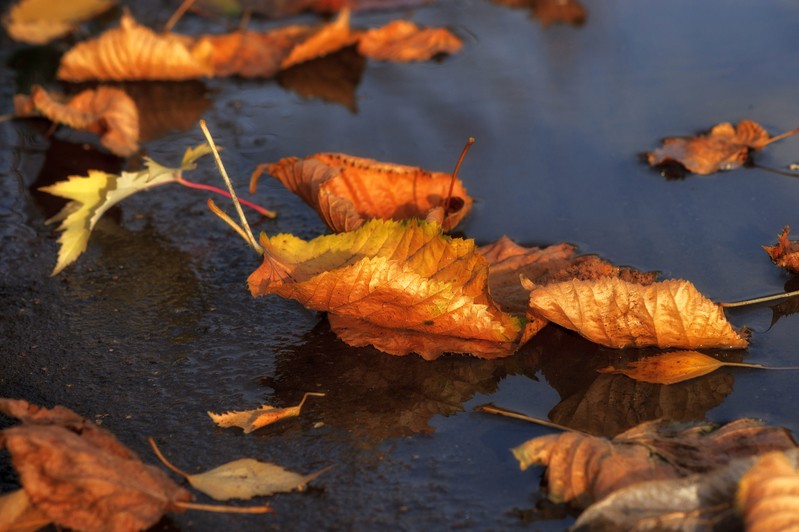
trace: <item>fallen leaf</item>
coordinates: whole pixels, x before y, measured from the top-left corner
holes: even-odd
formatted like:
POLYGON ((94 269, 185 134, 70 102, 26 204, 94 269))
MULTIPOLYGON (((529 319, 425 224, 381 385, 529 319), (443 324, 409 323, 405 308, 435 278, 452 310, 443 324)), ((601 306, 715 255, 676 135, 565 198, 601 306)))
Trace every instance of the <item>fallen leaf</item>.
POLYGON ((213 498, 217 500, 242 499, 246 500, 256 496, 264 496, 296 490, 302 491, 306 485, 330 468, 306 475, 296 473, 274 464, 263 462, 249 458, 245 458, 230 462, 201 474, 187 475, 187 479, 192 486, 213 498))
POLYGON ((56 123, 63 124, 75 129, 88 131, 100 135, 101 144, 117 155, 127 157, 138 151, 139 131, 139 114, 135 102, 122 90, 111 87, 101 87, 86 90, 68 99, 48 93, 45 89, 39 86, 33 86, 30 97, 22 95, 14 96, 15 114, 21 116, 42 115, 56 123))
POLYGON ((307 392, 298 405, 284 408, 276 408, 266 404, 256 409, 244 411, 234 411, 218 414, 209 411, 208 414, 214 422, 221 427, 239 427, 243 429, 245 433, 249 433, 259 428, 289 417, 295 417, 299 416, 302 407, 309 396, 322 396, 326 395, 322 393, 307 392))
POLYGON ((732 460, 776 450, 787 450, 797 447, 787 428, 765 426, 760 420, 740 419, 719 427, 709 423, 681 424, 663 421, 654 421, 641 424, 609 440, 573 432, 545 436, 533 439, 512 450, 522 469, 536 465, 547 466, 548 497, 555 502, 567 502, 582 508, 609 495, 613 492, 639 482, 683 477, 695 473, 704 473, 725 465, 732 460))
MULTIPOLYGON (((336 232, 352 231, 360 227, 366 220, 375 218, 401 220, 426 217, 433 209, 440 206, 446 200, 452 179, 452 174, 437 172, 428 172, 419 168, 382 162, 343 154, 319 153, 300 159, 296 157, 287 157, 273 164, 260 165, 253 174, 252 191, 260 174, 264 169, 315 209, 329 227, 336 232)), ((457 177, 453 190, 453 198, 463 199, 463 207, 453 212, 449 212, 444 221, 443 230, 452 230, 471 209, 472 200, 457 177)))
POLYGON ((710 373, 724 366, 731 366, 758 369, 770 369, 761 365, 736 362, 726 362, 695 351, 675 351, 646 357, 636 361, 630 362, 623 367, 619 368, 612 366, 596 370, 601 373, 622 374, 635 380, 649 383, 669 385, 696 378, 710 373))
POLYGON ((74 31, 79 23, 92 18, 106 11, 116 4, 116 0, 71 0, 67 2, 53 2, 49 0, 22 0, 12 6, 9 12, 3 19, 3 25, 11 38, 15 40, 37 45, 42 45, 74 31))
POLYGON ((768 253, 774 263, 779 266, 784 267, 795 273, 799 273, 799 241, 794 241, 787 239, 791 228, 787 225, 780 235, 777 245, 771 246, 762 246, 764 250, 768 253))
POLYGON ((285 69, 295 65, 301 63, 324 56, 356 43, 360 37, 360 32, 351 30, 349 25, 350 17, 350 9, 343 9, 334 21, 321 27, 315 32, 292 48, 288 55, 281 62, 281 69, 285 69))
POLYGON ((51 409, 40 408, 21 400, 0 399, 0 412, 20 419, 22 424, 2 430, 2 441, 9 452, 25 492, 34 506, 59 526, 90 531, 111 530, 128 531, 145 529, 156 523, 166 511, 182 511, 182 504, 190 500, 190 494, 170 480, 161 470, 141 462, 135 453, 126 448, 110 433, 62 406, 51 409))
POLYGON ((744 164, 750 152, 759 150, 771 143, 796 133, 796 130, 770 138, 767 132, 756 122, 744 120, 739 122, 737 128, 726 122, 714 126, 708 134, 685 138, 668 138, 664 140, 663 146, 647 154, 647 159, 651 167, 676 161, 692 172, 703 175, 711 174, 720 170, 733 170, 744 164))
POLYGON ((440 54, 453 54, 459 52, 463 45, 462 41, 448 30, 441 28, 421 28, 409 21, 397 20, 389 23, 382 27, 366 31, 358 43, 358 50, 360 54, 377 60, 401 62, 420 61, 426 61, 440 54))
POLYGON ((655 346, 692 349, 701 348, 745 348, 749 343, 740 333, 736 332, 725 318, 721 307, 701 295, 690 282, 683 280, 670 280, 644 285, 627 282, 611 276, 590 281, 574 280, 540 286, 528 281, 524 284, 530 291, 530 318, 541 317, 575 331, 595 343, 615 348, 655 346))
POLYGON ((739 483, 737 497, 738 506, 742 511, 747 532, 768 532, 776 530, 793 530, 799 526, 799 455, 796 451, 780 452, 775 451, 761 456, 753 466, 744 474, 739 483))
POLYGON ((147 158, 147 169, 136 172, 122 172, 119 176, 100 171, 89 170, 88 176, 72 176, 67 180, 39 189, 47 193, 71 200, 57 215, 47 221, 47 223, 61 222, 58 229, 62 234, 59 238, 58 261, 51 275, 56 275, 85 251, 91 232, 102 215, 112 206, 133 194, 153 187, 177 181, 182 178, 182 171, 194 168, 196 160, 211 152, 207 145, 202 145, 195 148, 186 150, 180 168, 167 168, 147 158))
POLYGON ((50 524, 52 521, 33 505, 24 489, 17 490, 0 496, 0 531, 5 532, 33 532, 50 524))
POLYGON ((587 17, 587 13, 584 7, 576 0, 493 0, 494 3, 517 8, 529 8, 532 16, 538 19, 542 27, 547 27, 553 24, 560 23, 569 24, 575 26, 579 26, 584 24, 587 17))
POLYGON ((290 26, 268 32, 262 33, 245 30, 221 35, 206 35, 199 37, 193 48, 207 50, 209 62, 214 76, 239 76, 247 78, 271 78, 280 71, 282 61, 296 45, 313 34, 313 28, 309 26, 290 26))
POLYGON ((490 297, 487 286, 488 268, 485 259, 476 253, 473 241, 446 237, 438 224, 414 220, 401 222, 370 219, 355 231, 319 237, 308 242, 284 233, 273 237, 261 236, 261 243, 265 250, 264 263, 247 280, 254 297, 274 293, 297 301, 309 308, 328 312, 334 329, 337 320, 349 328, 360 321, 367 329, 366 334, 378 327, 381 335, 370 340, 377 348, 393 354, 417 352, 427 359, 433 359, 448 351, 468 352, 488 358, 510 355, 522 339, 522 321, 501 311, 490 297), (424 333, 425 345, 416 345, 420 333, 424 333), (465 346, 474 341, 474 352, 465 346))

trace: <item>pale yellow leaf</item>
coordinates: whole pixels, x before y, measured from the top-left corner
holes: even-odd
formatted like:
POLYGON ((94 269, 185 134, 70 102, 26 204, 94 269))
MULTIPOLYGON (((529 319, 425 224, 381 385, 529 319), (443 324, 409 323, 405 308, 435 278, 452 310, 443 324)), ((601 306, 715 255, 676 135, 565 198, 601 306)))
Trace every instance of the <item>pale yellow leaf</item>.
POLYGON ((213 498, 217 500, 242 499, 246 500, 256 496, 271 495, 275 493, 296 490, 303 490, 307 484, 329 469, 325 469, 311 474, 304 475, 287 470, 280 466, 248 458, 244 458, 223 465, 201 474, 190 475, 186 477, 192 486, 213 498))

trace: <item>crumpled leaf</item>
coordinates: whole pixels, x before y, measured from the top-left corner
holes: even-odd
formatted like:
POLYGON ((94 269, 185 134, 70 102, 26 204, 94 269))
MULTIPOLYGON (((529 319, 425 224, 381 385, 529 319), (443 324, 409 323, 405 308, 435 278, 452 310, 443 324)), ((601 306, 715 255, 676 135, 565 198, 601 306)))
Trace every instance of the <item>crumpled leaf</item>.
POLYGON ((401 62, 420 61, 427 61, 439 54, 453 54, 459 52, 463 45, 462 41, 448 30, 441 28, 421 28, 409 21, 401 20, 395 20, 382 27, 366 31, 358 42, 358 50, 360 54, 377 60, 401 62))
POLYGON ((220 414, 211 412, 207 412, 213 421, 220 427, 239 427, 243 429, 245 433, 249 433, 257 429, 289 417, 298 417, 308 396, 322 396, 326 395, 322 393, 307 392, 299 404, 295 406, 282 408, 277 408, 265 404, 257 409, 242 411, 232 411, 220 414))
POLYGON ((296 473, 274 464, 263 462, 249 458, 244 458, 230 462, 201 474, 187 475, 187 479, 192 486, 213 498, 217 500, 242 499, 246 500, 256 496, 264 496, 276 493, 296 490, 303 491, 306 485, 328 470, 328 468, 306 475, 296 473))
POLYGON ((50 524, 52 521, 33 505, 24 489, 20 489, 0 496, 0 531, 5 532, 33 532, 50 524))
POLYGON ((248 279, 250 291, 255 296, 274 293, 297 301, 309 308, 328 312, 333 330, 343 321, 347 329, 362 324, 367 341, 382 351, 400 355, 416 352, 429 360, 449 351, 466 352, 485 358, 510 355, 525 339, 520 320, 501 311, 492 300, 487 288, 488 270, 486 260, 476 253, 473 241, 445 237, 438 224, 416 220, 403 222, 370 220, 354 231, 304 241, 291 235, 261 236, 261 243, 265 250, 264 263, 248 279))
POLYGON ((74 31, 78 24, 106 11, 116 4, 116 0, 73 0, 62 2, 54 2, 50 0, 22 0, 12 6, 7 16, 3 17, 3 25, 12 39, 36 45, 42 45, 74 31))
POLYGON ((45 192, 71 200, 57 215, 47 221, 47 223, 62 222, 57 229, 63 232, 58 241, 60 245, 57 263, 51 275, 59 274, 66 266, 75 261, 86 248, 90 234, 103 214, 114 205, 133 194, 153 187, 176 181, 181 178, 183 170, 194 169, 196 160, 210 152, 208 145, 202 145, 187 149, 180 167, 176 168, 167 168, 147 158, 147 169, 135 172, 123 172, 117 175, 95 170, 89 170, 88 176, 72 176, 68 179, 40 189, 45 192))
MULTIPOLYGON (((369 159, 334 153, 318 153, 302 159, 287 157, 273 164, 260 165, 254 174, 252 187, 263 168, 316 210, 328 227, 337 232, 351 231, 357 229, 369 218, 401 220, 415 218, 425 218, 435 208, 441 206, 447 197, 452 179, 452 174, 437 172, 428 172, 420 168, 381 162, 369 159)), ((444 230, 452 230, 470 210, 472 202, 460 180, 456 179, 452 197, 463 199, 463 206, 458 210, 448 212, 443 224, 444 230)))
POLYGON ((121 531, 146 529, 154 524, 168 511, 181 511, 180 503, 189 501, 191 494, 178 486, 161 470, 141 462, 137 455, 124 446, 110 433, 64 407, 40 408, 21 400, 0 399, 0 412, 19 419, 22 423, 2 431, 2 440, 11 455, 12 462, 20 477, 23 488, 35 507, 59 526, 90 531, 116 530, 121 531))
POLYGON ((787 429, 764 425, 761 421, 743 418, 719 427, 710 423, 683 424, 664 421, 646 422, 616 436, 613 440, 572 432, 533 438, 512 450, 522 469, 536 465, 547 466, 548 497, 555 502, 568 502, 581 509, 615 491, 640 482, 682 477, 695 473, 704 473, 725 465, 732 460, 776 450, 788 450, 797 446, 787 429))
POLYGON ((96 89, 88 89, 68 99, 48 93, 45 89, 37 85, 32 87, 31 96, 17 95, 14 100, 16 116, 28 116, 39 114, 57 123, 66 125, 75 129, 88 131, 100 135, 101 144, 117 155, 127 157, 138 151, 139 131, 139 114, 135 103, 124 91, 117 88, 100 86, 96 89))
POLYGON ((703 175, 711 174, 720 170, 733 170, 744 164, 751 150, 756 151, 775 141, 795 133, 794 131, 771 138, 762 126, 753 121, 743 120, 738 123, 737 128, 727 122, 714 126, 708 134, 684 138, 677 137, 665 139, 662 147, 646 154, 650 165, 655 166, 671 162, 679 163, 692 172, 703 175))
POLYGON ((635 380, 651 383, 669 385, 696 378, 710 373, 724 366, 731 366, 758 369, 767 369, 763 365, 734 362, 728 362, 694 351, 674 351, 650 356, 631 362, 619 368, 612 366, 596 370, 601 373, 622 374, 635 380))
POLYGON ((776 530, 791 530, 799 527, 799 459, 798 451, 775 452, 762 455, 751 468, 744 474, 739 483, 737 497, 738 507, 742 509, 747 532, 768 532, 776 530))
POLYGON ((654 283, 647 286, 610 277, 590 281, 574 280, 540 286, 525 280, 525 285, 530 291, 530 314, 532 318, 541 317, 575 331, 595 343, 615 348, 655 346, 692 349, 703 348, 745 348, 749 343, 740 333, 736 332, 725 318, 722 308, 703 296, 690 282, 683 280, 670 280, 654 283))
POLYGON ((560 23, 569 24, 575 26, 580 26, 584 24, 587 17, 587 13, 584 7, 576 0, 491 0, 495 3, 511 7, 531 9, 531 15, 539 20, 541 26, 545 28, 553 24, 560 23))
POLYGON ((771 246, 762 246, 764 250, 768 253, 774 263, 779 266, 786 268, 795 273, 799 273, 799 241, 795 241, 789 240, 788 236, 790 231, 790 227, 786 226, 780 235, 777 245, 771 246))

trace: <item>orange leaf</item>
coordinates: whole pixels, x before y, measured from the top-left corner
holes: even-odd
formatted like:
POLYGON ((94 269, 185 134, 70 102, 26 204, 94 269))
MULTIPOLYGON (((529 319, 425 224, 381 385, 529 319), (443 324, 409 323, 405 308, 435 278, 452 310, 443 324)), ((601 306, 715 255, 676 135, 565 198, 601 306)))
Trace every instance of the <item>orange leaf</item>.
POLYGON ((321 393, 307 392, 299 404, 295 406, 283 408, 276 408, 266 404, 256 409, 244 411, 234 411, 218 414, 209 411, 208 414, 214 422, 221 427, 239 427, 243 429, 245 433, 249 433, 257 429, 289 417, 295 417, 299 416, 302 407, 308 396, 323 396, 326 394, 321 393))
MULTIPOLYGON (((446 199, 452 176, 447 173, 426 171, 419 168, 382 162, 343 154, 319 153, 302 159, 287 157, 273 164, 261 165, 254 175, 254 183, 262 167, 315 209, 330 228, 336 232, 351 231, 361 226, 365 220, 373 218, 400 220, 414 218, 425 218, 432 209, 441 205, 446 199)), ((451 230, 469 212, 472 202, 460 180, 456 180, 452 196, 463 199, 463 206, 455 212, 450 211, 444 221, 444 230, 451 230)))
POLYGON ((779 266, 784 267, 794 272, 799 272, 799 242, 789 240, 788 236, 791 228, 787 225, 779 237, 778 244, 773 246, 762 246, 764 250, 768 253, 774 263, 779 266))
POLYGON ((761 369, 768 369, 763 366, 755 364, 725 362, 695 351, 676 351, 643 358, 637 361, 631 362, 621 369, 611 366, 597 370, 601 373, 622 374, 638 381, 668 385, 681 382, 708 374, 723 366, 731 366, 761 369))
POLYGON ((440 28, 421 28, 409 21, 398 20, 381 27, 366 31, 358 43, 358 52, 363 55, 375 59, 386 61, 426 61, 438 54, 455 54, 462 48, 463 44, 461 40, 446 29, 440 28))
POLYGON ((297 64, 327 55, 355 43, 359 38, 359 32, 351 30, 349 24, 350 14, 348 9, 344 9, 334 21, 328 24, 324 25, 302 42, 293 47, 288 56, 281 61, 281 68, 285 69, 297 64))
POLYGON ((576 0, 491 0, 495 3, 518 8, 526 7, 532 9, 532 15, 539 20, 541 26, 546 27, 556 23, 563 23, 578 26, 583 24, 587 17, 586 9, 576 0))
POLYGON ((526 287, 532 290, 530 296, 530 317, 541 317, 573 330, 595 343, 614 348, 655 346, 660 347, 680 347, 689 349, 717 347, 722 348, 745 348, 749 342, 731 327, 719 306, 703 296, 690 282, 682 280, 667 280, 646 286, 610 277, 590 281, 574 280, 541 286, 526 281, 526 287))
POLYGON ((737 497, 738 507, 742 510, 747 532, 765 532, 794 529, 799 525, 799 456, 795 451, 781 452, 774 451, 763 455, 744 475, 739 482, 737 497))

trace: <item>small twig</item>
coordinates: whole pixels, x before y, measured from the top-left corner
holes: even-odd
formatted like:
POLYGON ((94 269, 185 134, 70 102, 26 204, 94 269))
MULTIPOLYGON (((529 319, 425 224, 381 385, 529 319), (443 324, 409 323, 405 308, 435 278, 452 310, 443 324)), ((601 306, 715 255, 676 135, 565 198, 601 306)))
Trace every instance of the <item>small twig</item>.
POLYGON ((795 178, 799 177, 799 174, 794 172, 786 171, 762 165, 754 161, 751 165, 752 168, 756 168, 772 173, 776 174, 795 178))
POLYGON ((488 404, 480 405, 474 408, 474 411, 490 413, 521 420, 556 429, 564 431, 579 432, 579 433, 588 434, 583 431, 548 421, 542 419, 536 418, 517 412, 498 407, 490 403, 488 404))
POLYGON ((299 404, 297 406, 300 411, 305 402, 308 397, 311 396, 323 397, 327 394, 324 393, 314 392, 306 392, 303 397, 299 404))
POLYGON ((773 301, 793 297, 799 295, 799 290, 789 292, 769 295, 751 299, 734 302, 724 302, 718 303, 720 307, 731 308, 739 307, 773 301))
POLYGON ((196 0, 184 0, 168 20, 164 26, 163 31, 166 33, 170 32, 175 25, 182 17, 192 6, 196 0))

